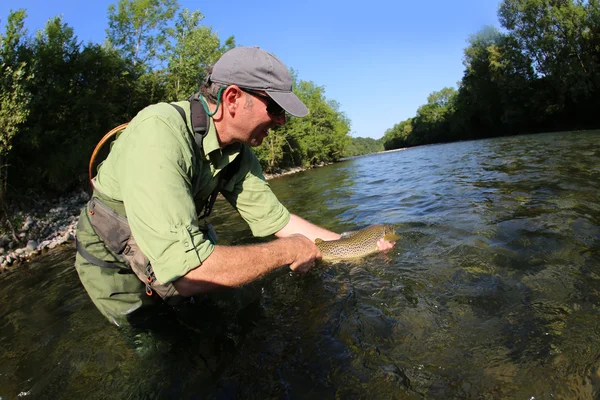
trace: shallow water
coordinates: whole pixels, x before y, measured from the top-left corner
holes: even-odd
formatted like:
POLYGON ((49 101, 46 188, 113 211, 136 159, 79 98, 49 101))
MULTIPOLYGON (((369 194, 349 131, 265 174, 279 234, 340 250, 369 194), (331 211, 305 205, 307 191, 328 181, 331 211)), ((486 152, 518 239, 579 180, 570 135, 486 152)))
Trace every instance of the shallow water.
MULTIPOLYGON (((301 277, 284 269, 246 288, 214 296, 189 309, 179 310, 180 318, 160 332, 124 331, 108 324, 89 301, 72 267, 74 252, 72 246, 50 252, 0 278, 0 398, 26 398, 261 398, 373 398, 594 399, 600 394, 600 132, 532 135, 429 146, 363 157, 271 181, 274 191, 291 211, 335 231, 355 229, 373 223, 395 223, 402 238, 388 255, 379 254, 357 263, 324 265, 301 277)), ((224 203, 217 204, 214 221, 224 244, 256 242, 238 215, 224 203)))

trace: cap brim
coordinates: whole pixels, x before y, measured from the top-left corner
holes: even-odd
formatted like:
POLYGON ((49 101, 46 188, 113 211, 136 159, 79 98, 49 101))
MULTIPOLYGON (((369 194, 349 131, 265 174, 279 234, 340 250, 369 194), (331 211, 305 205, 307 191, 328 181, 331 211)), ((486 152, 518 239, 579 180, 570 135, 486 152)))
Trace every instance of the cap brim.
POLYGON ((309 114, 309 110, 299 98, 292 92, 283 92, 277 91, 265 90, 266 93, 278 104, 288 113, 296 117, 304 117, 309 114))

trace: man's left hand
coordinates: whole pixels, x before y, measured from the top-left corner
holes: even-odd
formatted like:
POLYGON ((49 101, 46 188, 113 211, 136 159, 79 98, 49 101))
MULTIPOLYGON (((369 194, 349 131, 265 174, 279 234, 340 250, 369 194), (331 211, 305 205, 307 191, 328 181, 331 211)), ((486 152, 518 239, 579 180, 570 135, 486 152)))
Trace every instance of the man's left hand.
POLYGON ((378 250, 384 252, 388 251, 397 243, 394 241, 387 241, 383 238, 378 240, 377 245, 378 250))

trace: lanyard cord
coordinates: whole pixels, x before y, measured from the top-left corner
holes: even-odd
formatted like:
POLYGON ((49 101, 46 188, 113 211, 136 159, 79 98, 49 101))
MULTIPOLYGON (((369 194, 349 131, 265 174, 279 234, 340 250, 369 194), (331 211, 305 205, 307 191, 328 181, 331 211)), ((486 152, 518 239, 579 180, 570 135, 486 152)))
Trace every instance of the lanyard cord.
POLYGON ((211 117, 215 115, 219 108, 221 97, 223 90, 227 88, 229 86, 224 86, 219 89, 219 90, 217 94, 216 108, 214 112, 211 113, 208 108, 208 106, 205 101, 203 97, 204 96, 198 96, 205 111, 208 116, 211 117))

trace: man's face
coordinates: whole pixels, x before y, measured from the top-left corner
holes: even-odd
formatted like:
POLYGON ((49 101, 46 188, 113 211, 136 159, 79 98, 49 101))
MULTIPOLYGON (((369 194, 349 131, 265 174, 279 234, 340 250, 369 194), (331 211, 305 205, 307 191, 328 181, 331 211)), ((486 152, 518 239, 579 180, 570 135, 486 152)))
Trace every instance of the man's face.
POLYGON ((244 116, 244 132, 241 133, 240 141, 251 146, 259 146, 267 135, 269 130, 277 126, 283 126, 286 122, 285 112, 264 92, 242 89, 242 100, 244 116))

